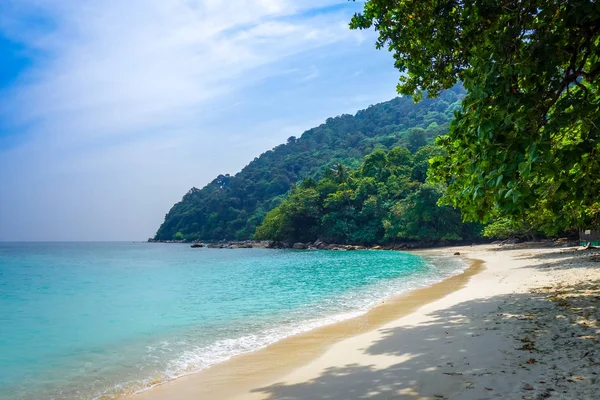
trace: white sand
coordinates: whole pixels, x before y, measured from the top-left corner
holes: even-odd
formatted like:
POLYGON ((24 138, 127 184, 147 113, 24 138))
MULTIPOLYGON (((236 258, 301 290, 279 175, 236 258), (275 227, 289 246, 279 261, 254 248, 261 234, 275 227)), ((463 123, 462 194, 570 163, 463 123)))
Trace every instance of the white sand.
MULTIPOLYGON (((600 383, 597 379, 600 372, 600 327, 598 311, 600 299, 600 258, 595 252, 556 248, 549 249, 521 247, 501 248, 495 245, 430 250, 426 253, 451 254, 458 250, 462 256, 485 261, 485 269, 471 278, 465 287, 422 306, 410 314, 363 333, 337 341, 311 360, 293 368, 284 368, 286 360, 279 360, 282 369, 272 368, 270 373, 258 376, 228 375, 220 385, 230 387, 227 392, 215 385, 214 392, 206 379, 209 370, 157 387, 135 397, 141 399, 270 399, 275 400, 310 399, 542 399, 600 399, 600 383)), ((267 358, 264 362, 277 364, 277 360, 267 358)), ((228 368, 225 362, 220 369, 228 368)))

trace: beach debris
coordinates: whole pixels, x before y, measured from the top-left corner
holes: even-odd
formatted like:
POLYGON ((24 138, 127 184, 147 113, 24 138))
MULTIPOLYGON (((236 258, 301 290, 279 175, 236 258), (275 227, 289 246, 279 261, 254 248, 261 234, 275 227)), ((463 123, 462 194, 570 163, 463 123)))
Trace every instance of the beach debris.
POLYGON ((519 340, 524 343, 526 343, 520 348, 517 350, 531 351, 536 350, 535 345, 529 338, 526 337, 519 340))
POLYGON ((491 391, 493 390, 493 388, 487 387, 485 387, 486 390, 491 391))
POLYGON ((459 252, 455 252, 454 255, 457 256, 461 255, 461 253, 459 252))

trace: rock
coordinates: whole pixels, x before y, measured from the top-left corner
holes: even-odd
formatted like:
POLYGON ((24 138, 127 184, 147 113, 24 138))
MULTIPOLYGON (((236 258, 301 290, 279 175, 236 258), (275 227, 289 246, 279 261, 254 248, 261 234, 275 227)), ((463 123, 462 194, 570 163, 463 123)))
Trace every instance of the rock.
POLYGON ((308 245, 303 243, 298 242, 293 245, 293 249, 307 249, 308 247, 308 245))
POLYGON ((201 248, 205 247, 205 245, 201 243, 194 243, 189 247, 194 248, 201 248))
POLYGON ((523 390, 529 390, 527 391, 534 390, 534 387, 530 386, 532 385, 526 384, 523 386, 523 390))
POLYGON ((322 241, 323 240, 318 239, 312 244, 313 245, 308 247, 311 248, 318 249, 320 250, 325 249, 327 248, 327 244, 322 241))
POLYGON ((459 252, 455 252, 454 255, 457 256, 461 255, 461 253, 459 252))
POLYGON ((373 246, 372 249, 375 250, 382 250, 382 246, 376 245, 378 246, 373 246))
POLYGON ((238 243, 233 243, 229 245, 229 248, 236 249, 242 249, 251 248, 254 246, 250 243, 246 242, 236 242, 238 243))

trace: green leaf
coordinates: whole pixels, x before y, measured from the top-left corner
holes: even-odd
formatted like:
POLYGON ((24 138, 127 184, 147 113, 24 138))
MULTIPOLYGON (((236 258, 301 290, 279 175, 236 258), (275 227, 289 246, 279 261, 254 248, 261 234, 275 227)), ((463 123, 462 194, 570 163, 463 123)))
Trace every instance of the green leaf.
POLYGON ((504 177, 503 175, 499 175, 496 180, 495 185, 495 187, 498 187, 502 182, 504 177))

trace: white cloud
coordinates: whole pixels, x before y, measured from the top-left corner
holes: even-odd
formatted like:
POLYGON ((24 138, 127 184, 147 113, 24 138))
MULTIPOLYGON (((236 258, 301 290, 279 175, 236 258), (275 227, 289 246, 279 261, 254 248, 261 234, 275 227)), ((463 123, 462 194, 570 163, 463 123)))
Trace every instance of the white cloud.
MULTIPOLYGON (((23 76, 20 84, 9 99, 7 112, 18 124, 41 123, 46 134, 54 131, 63 135, 72 134, 80 141, 83 130, 87 137, 98 135, 119 135, 162 124, 179 123, 191 114, 196 115, 199 105, 252 82, 253 78, 248 73, 296 53, 348 39, 351 35, 337 23, 341 16, 334 14, 295 18, 294 14, 303 11, 295 2, 258 0, 208 1, 114 1, 104 2, 47 0, 35 2, 37 13, 41 8, 56 29, 23 36, 21 27, 12 33, 42 54, 41 61, 23 76)), ((31 8, 20 8, 21 15, 33 12, 31 8)), ((256 77, 264 76, 269 71, 256 71, 256 77)))
MULTIPOLYGON (((132 237, 140 232, 151 235, 170 205, 198 181, 206 182, 219 172, 233 172, 253 157, 240 158, 240 153, 218 154, 218 142, 240 137, 240 132, 227 132, 222 114, 226 108, 228 118, 252 118, 237 113, 238 107, 249 101, 237 98, 240 91, 274 77, 294 76, 294 81, 303 82, 325 78, 316 62, 282 67, 285 60, 343 44, 351 48, 361 43, 366 33, 348 31, 348 11, 313 12, 315 7, 322 7, 346 1, 238 0, 24 0, 6 4, 0 16, 0 32, 23 44, 33 56, 32 64, 10 89, 0 92, 0 120, 25 137, 20 147, 0 151, 0 220, 0 239, 10 237, 12 231, 30 232, 37 228, 40 237, 75 238, 89 225, 87 238, 108 238, 111 228, 118 231, 114 238, 132 237), (26 217, 19 219, 12 215, 18 207, 26 217), (141 226, 134 230, 124 222, 141 226), (69 221, 57 228, 60 220, 69 221)), ((300 124, 297 120, 287 124, 283 117, 278 129, 272 124, 265 124, 286 135, 285 125, 300 124)), ((252 143, 252 151, 269 148, 261 143, 252 143)), ((278 139, 261 137, 269 145, 278 139)), ((270 88, 276 92, 292 88, 270 88)), ((252 132, 252 127, 244 127, 244 133, 252 132)))

